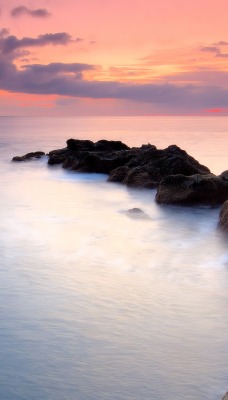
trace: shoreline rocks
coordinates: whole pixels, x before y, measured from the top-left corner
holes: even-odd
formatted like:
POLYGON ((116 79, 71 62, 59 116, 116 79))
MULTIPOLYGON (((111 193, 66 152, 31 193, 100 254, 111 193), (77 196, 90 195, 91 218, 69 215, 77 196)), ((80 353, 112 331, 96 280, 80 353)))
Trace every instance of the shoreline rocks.
POLYGON ((45 153, 41 151, 37 151, 35 152, 31 152, 26 154, 22 156, 16 156, 12 158, 12 161, 16 161, 17 162, 31 160, 32 158, 36 158, 36 159, 40 158, 45 155, 45 153))
MULTIPOLYGON (((158 204, 185 205, 193 205, 198 204, 215 206, 224 203, 220 216, 219 228, 228 234, 228 198, 228 170, 217 176, 211 173, 208 167, 201 164, 184 150, 175 145, 171 145, 162 150, 149 143, 145 144, 140 147, 130 147, 120 141, 108 140, 103 139, 96 142, 89 140, 70 139, 67 140, 65 148, 52 150, 48 154, 48 165, 53 165, 60 164, 63 168, 80 172, 103 173, 108 175, 108 181, 122 183, 130 187, 139 188, 157 189, 157 193, 155 199, 158 204)), ((25 161, 41 157, 46 154, 41 151, 37 151, 28 153, 22 156, 13 157, 12 161, 25 161)), ((140 213, 131 212, 130 215, 140 215, 140 213)))
POLYGON ((210 170, 206 166, 202 165, 185 151, 181 149, 176 145, 172 145, 162 150, 153 145, 149 144, 131 148, 120 141, 104 140, 100 140, 95 143, 89 140, 67 139, 67 147, 60 149, 50 151, 48 155, 48 165, 62 164, 63 168, 81 172, 91 172, 108 174, 108 182, 120 182, 131 187, 144 188, 155 188, 160 184, 161 180, 170 175, 183 174, 187 176, 195 174, 209 174, 210 170))

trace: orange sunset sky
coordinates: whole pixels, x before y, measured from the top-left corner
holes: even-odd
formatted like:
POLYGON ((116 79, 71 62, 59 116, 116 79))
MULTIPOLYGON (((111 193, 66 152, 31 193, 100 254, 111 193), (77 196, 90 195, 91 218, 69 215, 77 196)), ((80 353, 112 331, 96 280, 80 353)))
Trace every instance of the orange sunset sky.
POLYGON ((1 21, 0 42, 0 115, 137 115, 228 115, 228 0, 222 0, 78 0, 0 0, 0 17, 1 21))

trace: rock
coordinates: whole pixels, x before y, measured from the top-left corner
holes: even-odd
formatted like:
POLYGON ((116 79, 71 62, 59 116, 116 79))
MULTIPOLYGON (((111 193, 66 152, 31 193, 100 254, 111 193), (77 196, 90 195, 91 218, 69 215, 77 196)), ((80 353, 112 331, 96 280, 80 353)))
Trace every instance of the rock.
POLYGON ((69 152, 68 148, 63 148, 65 149, 54 150, 49 152, 48 154, 49 158, 48 163, 49 165, 62 164, 63 164, 69 155, 69 152))
POLYGON ((136 219, 150 219, 150 218, 144 211, 139 208, 135 207, 137 208, 133 208, 126 211, 126 215, 131 218, 136 219))
POLYGON ((228 400, 228 391, 222 399, 223 400, 228 400))
POLYGON ((214 205, 223 203, 228 197, 228 182, 225 178, 224 173, 219 176, 216 176, 212 174, 203 175, 197 174, 190 176, 185 176, 181 174, 171 175, 165 178, 160 182, 155 199, 158 203, 169 204, 184 204, 182 205, 201 204, 214 205))
POLYGON ((147 171, 143 168, 139 167, 135 167, 135 168, 129 170, 125 177, 124 178, 123 183, 124 183, 131 187, 151 188, 156 188, 158 184, 159 183, 153 180, 153 179, 147 171))
POLYGON ((64 168, 70 169, 81 172, 92 172, 109 174, 112 170, 120 166, 122 166, 129 162, 133 155, 130 151, 107 152, 89 152, 85 151, 83 152, 79 152, 76 154, 71 154, 65 161, 63 165, 64 168))
POLYGON ((67 147, 69 150, 76 151, 90 151, 94 150, 94 144, 92 141, 88 140, 70 139, 68 139, 67 142, 67 147))
POLYGON ((114 151, 129 150, 129 147, 125 144, 120 141, 106 140, 102 139, 102 140, 97 141, 94 146, 95 151, 114 151))
POLYGON ((118 167, 118 169, 110 172, 108 180, 112 182, 122 182, 130 186, 134 187, 155 188, 163 178, 172 174, 183 174, 187 176, 195 174, 207 174, 211 171, 206 167, 200 164, 200 163, 177 146, 173 145, 163 150, 158 150, 155 146, 149 145, 147 146, 143 146, 139 149, 135 150, 135 155, 124 167, 118 167))
POLYGON ((31 160, 33 158, 37 158, 35 159, 41 158, 41 156, 45 155, 45 153, 41 151, 37 151, 35 152, 31 152, 26 154, 22 156, 16 156, 12 158, 12 161, 24 161, 31 160))
MULTIPOLYGON (((222 231, 226 233, 228 233, 228 200, 226 200, 223 205, 220 212, 219 217, 219 219, 218 228, 222 231)), ((228 393, 227 395, 227 400, 228 400, 228 393)))

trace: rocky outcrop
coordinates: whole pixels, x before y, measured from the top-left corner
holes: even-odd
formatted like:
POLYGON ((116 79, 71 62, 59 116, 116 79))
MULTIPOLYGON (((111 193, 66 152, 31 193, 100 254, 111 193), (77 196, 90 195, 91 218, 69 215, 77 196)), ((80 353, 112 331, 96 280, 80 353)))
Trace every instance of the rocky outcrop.
POLYGON ((41 158, 41 156, 45 155, 45 153, 41 151, 37 151, 35 152, 31 152, 26 154, 22 156, 16 156, 12 158, 12 161, 25 161, 30 160, 34 158, 41 158))
MULTIPOLYGON (((223 205, 220 212, 219 217, 219 221, 218 228, 222 231, 228 234, 228 200, 226 200, 223 205)), ((227 395, 227 400, 228 400, 228 393, 227 395)))
POLYGON ((158 203, 167 204, 184 204, 182 205, 200 204, 215 205, 223 203, 228 197, 228 172, 224 171, 221 175, 217 176, 210 174, 203 175, 197 174, 190 176, 186 176, 181 174, 171 175, 165 178, 160 182, 155 199, 158 203))
POLYGON ((163 178, 172 174, 183 174, 187 176, 194 174, 206 174, 210 173, 209 169, 201 164, 177 146, 173 145, 163 150, 159 150, 153 145, 149 144, 136 148, 130 148, 125 144, 120 141, 116 141, 100 140, 95 143, 89 140, 68 139, 67 142, 67 147, 63 149, 54 150, 49 153, 48 165, 58 164, 62 164, 63 168, 69 169, 81 172, 89 172, 104 173, 109 175, 108 181, 113 182, 121 182, 132 187, 151 188, 155 188, 163 178))

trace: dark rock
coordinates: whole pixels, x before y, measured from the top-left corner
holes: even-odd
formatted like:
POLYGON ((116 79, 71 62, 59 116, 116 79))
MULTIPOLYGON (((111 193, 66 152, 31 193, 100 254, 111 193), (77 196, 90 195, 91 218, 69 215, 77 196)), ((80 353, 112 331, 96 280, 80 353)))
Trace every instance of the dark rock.
POLYGON ((49 165, 62 164, 64 163, 69 154, 69 150, 66 148, 62 149, 61 149, 50 151, 48 154, 49 158, 48 163, 49 165))
POLYGON ((134 168, 129 170, 124 179, 123 182, 124 183, 131 187, 151 188, 156 188, 157 186, 157 182, 153 181, 153 177, 151 177, 149 173, 144 168, 140 167, 136 167, 134 168))
MULTIPOLYGON (((211 173, 209 169, 201 164, 179 147, 175 145, 170 146, 163 150, 160 150, 150 143, 137 147, 130 148, 125 144, 120 141, 106 140, 100 140, 94 143, 90 140, 67 139, 67 147, 62 149, 53 150, 48 153, 49 158, 48 165, 62 164, 63 168, 69 169, 81 172, 92 172, 109 174, 109 182, 121 182, 131 187, 152 188, 157 187, 161 180, 170 175, 181 174, 187 176, 198 174, 206 174, 211 173)), ((14 160, 23 160, 29 158, 27 157, 38 153, 30 153, 22 158, 15 157, 14 160)), ((228 180, 228 172, 224 173, 224 177, 220 177, 223 181, 228 180)))
POLYGON ((35 152, 31 152, 26 154, 22 156, 16 156, 12 158, 12 161, 25 161, 30 160, 34 158, 39 159, 37 158, 41 158, 41 156, 45 155, 45 153, 41 151, 37 151, 35 152))
POLYGON ((120 141, 106 140, 102 139, 102 140, 97 141, 94 146, 95 151, 109 151, 107 152, 114 151, 129 150, 129 147, 125 144, 120 141))
POLYGON ((90 151, 94 150, 94 144, 93 142, 89 140, 85 140, 73 139, 72 138, 67 140, 67 147, 69 150, 76 151, 90 151))
MULTIPOLYGON (((220 212, 219 217, 219 221, 218 228, 222 231, 228 234, 228 200, 226 200, 223 205, 220 212)), ((227 400, 228 398, 228 393, 227 395, 227 400)))
POLYGON ((135 207, 135 208, 130 209, 126 211, 126 215, 131 218, 136 219, 150 219, 150 218, 144 211, 139 208, 135 207))
POLYGON ((170 146, 166 149, 162 150, 158 150, 155 146, 149 145, 139 149, 135 149, 135 156, 126 164, 124 168, 121 167, 116 170, 112 170, 108 180, 114 182, 122 182, 130 186, 139 187, 155 188, 163 178, 172 174, 182 174, 187 176, 195 174, 207 174, 211 171, 206 167, 202 165, 192 157, 188 155, 185 151, 174 145, 170 146))
POLYGON ((185 176, 181 174, 176 175, 171 175, 165 178, 160 182, 155 199, 158 203, 171 204, 184 204, 182 205, 201 204, 214 205, 222 203, 228 198, 228 182, 226 179, 226 174, 221 174, 219 177, 212 174, 203 175, 197 174, 190 176, 185 176))

